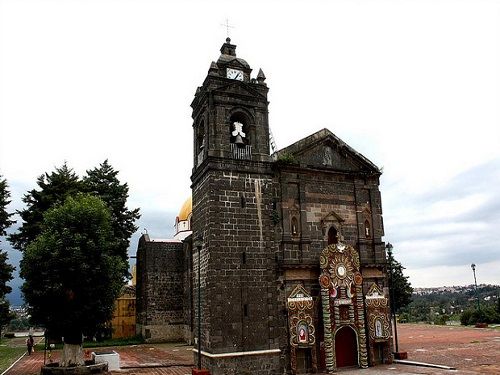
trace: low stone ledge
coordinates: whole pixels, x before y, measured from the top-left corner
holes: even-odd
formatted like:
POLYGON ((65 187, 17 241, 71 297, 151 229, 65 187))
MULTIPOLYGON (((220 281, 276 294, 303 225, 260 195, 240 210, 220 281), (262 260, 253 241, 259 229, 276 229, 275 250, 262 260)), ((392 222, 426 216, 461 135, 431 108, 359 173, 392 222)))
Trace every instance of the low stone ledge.
POLYGON ((98 374, 106 374, 108 371, 108 363, 93 363, 86 362, 86 364, 82 366, 60 367, 58 361, 54 363, 42 366, 40 374, 43 375, 75 375, 98 374))

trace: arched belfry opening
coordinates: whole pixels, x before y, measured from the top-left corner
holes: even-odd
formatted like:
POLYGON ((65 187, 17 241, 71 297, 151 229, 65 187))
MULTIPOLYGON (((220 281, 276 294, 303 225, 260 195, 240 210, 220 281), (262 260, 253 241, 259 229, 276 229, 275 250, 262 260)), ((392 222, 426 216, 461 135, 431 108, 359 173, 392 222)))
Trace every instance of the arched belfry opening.
POLYGON ((252 153, 252 141, 253 137, 250 117, 242 111, 236 111, 230 116, 229 123, 229 136, 231 151, 234 158, 239 159, 247 160, 251 159, 252 153))
POLYGON ((239 147, 243 147, 250 144, 250 138, 249 123, 248 116, 241 112, 235 112, 230 118, 230 123, 229 132, 230 140, 231 144, 235 144, 239 147))
POLYGON ((196 165, 200 165, 204 158, 206 147, 206 142, 205 122, 202 120, 198 122, 195 128, 195 140, 194 145, 195 159, 196 165))
POLYGON ((205 124, 203 120, 198 124, 196 131, 196 148, 197 152, 199 152, 203 150, 205 146, 205 124))

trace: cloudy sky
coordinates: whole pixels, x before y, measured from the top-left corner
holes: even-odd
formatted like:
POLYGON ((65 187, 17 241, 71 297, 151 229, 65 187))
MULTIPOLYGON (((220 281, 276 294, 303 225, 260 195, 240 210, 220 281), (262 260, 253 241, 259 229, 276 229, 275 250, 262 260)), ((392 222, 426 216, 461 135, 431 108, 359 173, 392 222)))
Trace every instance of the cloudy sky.
MULTIPOLYGON (((197 87, 201 84, 226 37, 225 20, 229 18, 231 41, 237 45, 237 54, 250 62, 255 74, 262 68, 270 88, 270 126, 280 149, 320 129, 327 128, 383 169, 381 182, 386 238, 394 247, 396 256, 406 267, 412 286, 469 285, 473 280, 470 264, 476 263, 479 283, 500 283, 500 137, 499 114, 500 92, 500 2, 475 0, 295 1, 245 1, 51 0, 16 1, 0 0, 0 173, 8 179, 12 192, 12 209, 22 208, 21 196, 34 186, 37 176, 67 162, 79 175, 108 159, 130 186, 130 207, 140 207, 143 215, 139 225, 155 237, 169 237, 178 208, 189 194, 192 147, 191 101, 197 87)), ((131 255, 137 245, 137 234, 132 241, 131 255)), ((19 257, 11 250, 13 261, 19 257)))

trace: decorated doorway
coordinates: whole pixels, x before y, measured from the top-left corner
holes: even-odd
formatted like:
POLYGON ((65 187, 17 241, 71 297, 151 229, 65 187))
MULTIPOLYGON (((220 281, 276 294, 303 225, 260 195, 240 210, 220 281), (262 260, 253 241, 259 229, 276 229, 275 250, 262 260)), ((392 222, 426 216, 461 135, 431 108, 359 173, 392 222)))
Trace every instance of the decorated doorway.
POLYGON ((322 252, 320 259, 321 274, 319 280, 321 288, 321 297, 324 331, 324 343, 327 372, 334 372, 338 367, 353 366, 368 367, 367 343, 362 286, 363 280, 360 271, 360 265, 358 253, 352 246, 339 242, 327 246, 322 252))
POLYGON ((358 360, 357 339, 355 331, 351 327, 345 326, 338 330, 335 336, 335 351, 337 366, 339 369, 340 367, 357 366, 358 364, 358 360))

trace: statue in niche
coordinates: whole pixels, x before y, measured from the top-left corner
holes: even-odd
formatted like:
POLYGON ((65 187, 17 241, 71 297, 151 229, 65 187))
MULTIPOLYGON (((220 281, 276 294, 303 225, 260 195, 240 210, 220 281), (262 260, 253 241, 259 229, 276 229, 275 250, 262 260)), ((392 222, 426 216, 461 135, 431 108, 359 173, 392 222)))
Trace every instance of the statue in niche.
POLYGON ((328 166, 332 166, 333 164, 333 153, 331 148, 329 147, 325 147, 323 155, 323 165, 328 166))
POLYGON ((297 339, 299 344, 308 344, 309 342, 309 335, 308 326, 305 322, 301 321, 297 326, 297 339))
POLYGON ((378 338, 383 337, 383 333, 382 324, 380 320, 381 319, 376 319, 375 322, 375 337, 378 338))

